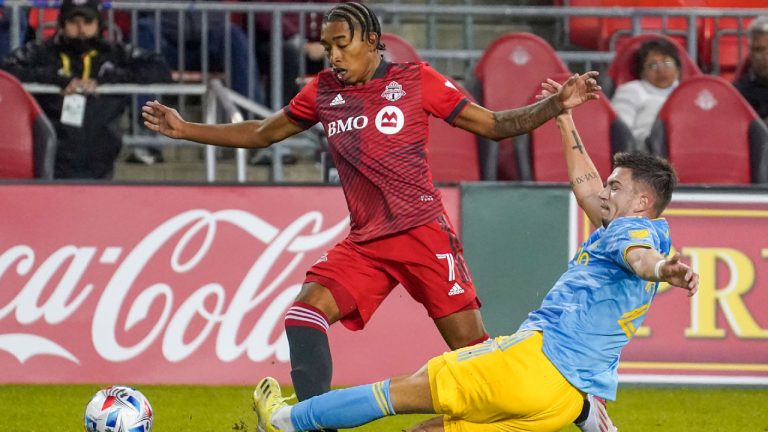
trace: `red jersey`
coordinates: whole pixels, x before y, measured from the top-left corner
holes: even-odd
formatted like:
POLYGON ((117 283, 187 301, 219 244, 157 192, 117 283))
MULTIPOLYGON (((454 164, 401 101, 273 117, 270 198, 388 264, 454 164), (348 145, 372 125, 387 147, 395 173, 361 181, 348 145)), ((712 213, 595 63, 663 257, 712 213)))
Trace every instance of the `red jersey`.
POLYGON ((351 217, 350 240, 359 242, 374 239, 433 221, 444 212, 439 191, 434 186, 427 162, 427 145, 429 136, 428 115, 439 117, 452 124, 469 101, 450 81, 425 63, 388 63, 383 59, 372 80, 363 85, 345 85, 337 80, 330 69, 324 70, 294 97, 284 111, 291 120, 306 129, 321 121, 327 135, 331 154, 338 172, 351 217))

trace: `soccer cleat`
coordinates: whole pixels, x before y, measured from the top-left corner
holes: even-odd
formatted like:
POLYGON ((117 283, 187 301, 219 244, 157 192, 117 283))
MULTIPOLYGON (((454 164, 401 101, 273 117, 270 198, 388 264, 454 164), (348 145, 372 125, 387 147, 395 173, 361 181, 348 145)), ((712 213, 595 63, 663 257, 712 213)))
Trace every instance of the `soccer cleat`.
POLYGON ((588 417, 584 422, 577 424, 580 430, 584 432, 618 432, 618 430, 613 424, 607 412, 605 401, 601 398, 591 395, 587 395, 587 400, 590 404, 588 417))
POLYGON ((254 408, 258 420, 257 428, 258 432, 278 432, 279 430, 274 427, 271 422, 273 414, 280 408, 287 405, 286 402, 290 397, 286 398, 282 397, 280 386, 274 378, 266 377, 259 382, 253 394, 254 408))

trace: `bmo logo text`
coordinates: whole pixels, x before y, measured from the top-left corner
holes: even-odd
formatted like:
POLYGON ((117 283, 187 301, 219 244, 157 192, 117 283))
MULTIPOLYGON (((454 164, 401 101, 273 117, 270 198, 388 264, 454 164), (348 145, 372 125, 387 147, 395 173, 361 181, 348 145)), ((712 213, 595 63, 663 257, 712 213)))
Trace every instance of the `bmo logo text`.
MULTIPOLYGON (((404 114, 399 108, 392 106, 386 106, 377 113, 375 120, 376 127, 381 133, 389 135, 398 133, 404 127, 404 114)), ((337 134, 353 130, 359 130, 365 128, 369 123, 368 117, 364 116, 357 116, 344 119, 336 120, 327 124, 327 136, 331 137, 337 134)))
POLYGON ((359 116, 355 117, 350 117, 344 120, 337 120, 333 122, 329 122, 327 125, 327 136, 329 137, 333 136, 338 133, 349 131, 354 129, 359 130, 365 128, 368 124, 368 118, 365 116, 359 116))
POLYGON ((404 114, 398 107, 392 106, 385 106, 377 114, 375 121, 376 126, 379 131, 385 134, 389 135, 397 133, 404 127, 404 114))

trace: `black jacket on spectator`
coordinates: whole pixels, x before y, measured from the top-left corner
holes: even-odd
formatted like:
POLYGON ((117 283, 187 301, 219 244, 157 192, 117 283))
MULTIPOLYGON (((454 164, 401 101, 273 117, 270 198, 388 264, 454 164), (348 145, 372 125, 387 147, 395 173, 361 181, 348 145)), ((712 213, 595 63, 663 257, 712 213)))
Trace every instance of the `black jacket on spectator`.
MULTIPOLYGON (((129 45, 98 39, 86 46, 72 46, 64 42, 65 38, 58 34, 47 40, 30 42, 14 51, 2 64, 2 68, 13 74, 23 82, 53 84, 65 88, 73 77, 92 78, 100 84, 129 83, 163 83, 171 81, 171 71, 164 59, 160 56, 129 45), (90 63, 90 71, 84 71, 86 63, 90 63)), ((60 123, 63 100, 63 96, 39 94, 36 98, 50 120, 54 123, 58 137, 54 178, 75 178, 108 179, 112 176, 114 162, 120 151, 122 143, 118 127, 118 119, 131 102, 130 96, 116 95, 88 95, 82 128, 60 123)))
POLYGON ((751 71, 748 71, 733 83, 736 88, 764 121, 768 122, 768 79, 760 78, 751 71))

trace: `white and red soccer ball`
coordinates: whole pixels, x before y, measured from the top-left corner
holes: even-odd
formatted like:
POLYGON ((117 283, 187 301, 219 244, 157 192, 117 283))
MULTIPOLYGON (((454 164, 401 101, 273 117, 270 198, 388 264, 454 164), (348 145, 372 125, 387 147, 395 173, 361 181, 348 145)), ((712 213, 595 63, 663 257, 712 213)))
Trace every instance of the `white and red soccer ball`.
POLYGON ((112 386, 98 391, 87 405, 83 419, 86 432, 150 432, 153 424, 153 411, 147 398, 138 390, 125 386, 112 386))

